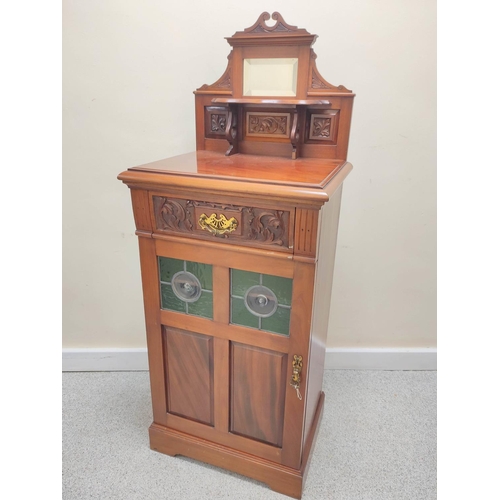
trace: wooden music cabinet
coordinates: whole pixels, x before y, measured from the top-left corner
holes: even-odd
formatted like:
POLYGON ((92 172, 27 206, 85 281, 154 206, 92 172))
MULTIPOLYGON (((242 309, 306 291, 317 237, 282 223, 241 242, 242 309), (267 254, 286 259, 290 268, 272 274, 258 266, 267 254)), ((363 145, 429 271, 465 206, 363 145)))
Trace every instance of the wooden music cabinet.
POLYGON ((324 403, 322 381, 342 183, 353 167, 346 160, 354 93, 344 87, 330 85, 319 74, 311 47, 317 35, 287 24, 279 13, 272 14, 275 24, 268 27, 269 13, 263 13, 254 25, 226 39, 232 47, 226 71, 217 82, 196 89, 196 151, 127 170, 117 177, 129 186, 139 241, 154 421, 149 430, 151 448, 170 455, 181 454, 254 478, 289 496, 300 498, 324 403))

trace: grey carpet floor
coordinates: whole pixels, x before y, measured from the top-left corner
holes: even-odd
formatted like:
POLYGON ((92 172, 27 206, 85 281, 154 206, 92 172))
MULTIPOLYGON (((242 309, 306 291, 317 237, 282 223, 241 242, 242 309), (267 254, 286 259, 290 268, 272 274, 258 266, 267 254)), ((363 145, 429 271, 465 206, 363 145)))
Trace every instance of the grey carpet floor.
MULTIPOLYGON (((436 498, 436 372, 326 371, 324 379, 325 409, 302 499, 307 500, 429 500, 436 498)), ((147 430, 152 420, 148 372, 109 372, 105 373, 63 373, 63 500, 144 500, 175 499, 190 500, 221 499, 282 500, 288 498, 251 479, 182 457, 169 457, 149 449, 147 430)))

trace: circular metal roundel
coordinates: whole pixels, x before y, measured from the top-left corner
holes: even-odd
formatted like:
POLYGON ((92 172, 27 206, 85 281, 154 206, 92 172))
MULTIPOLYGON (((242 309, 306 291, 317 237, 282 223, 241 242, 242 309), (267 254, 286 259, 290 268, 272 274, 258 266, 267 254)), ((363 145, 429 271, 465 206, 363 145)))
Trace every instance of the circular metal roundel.
POLYGON ((277 298, 272 290, 262 285, 255 285, 248 289, 245 295, 244 300, 245 305, 249 312, 256 316, 265 318, 271 316, 275 313, 278 306, 277 298))
POLYGON ((201 283, 196 276, 189 272, 181 271, 173 275, 171 282, 173 292, 178 298, 185 302, 196 302, 200 298, 202 291, 201 283))

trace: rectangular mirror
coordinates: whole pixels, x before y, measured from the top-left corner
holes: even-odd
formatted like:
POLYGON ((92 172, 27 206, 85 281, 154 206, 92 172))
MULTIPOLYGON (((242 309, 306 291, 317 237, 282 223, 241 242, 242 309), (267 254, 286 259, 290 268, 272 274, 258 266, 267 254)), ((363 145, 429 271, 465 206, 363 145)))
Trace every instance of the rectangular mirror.
POLYGON ((297 80, 298 58, 254 58, 254 59, 244 59, 243 90, 243 96, 296 96, 297 86, 297 80))

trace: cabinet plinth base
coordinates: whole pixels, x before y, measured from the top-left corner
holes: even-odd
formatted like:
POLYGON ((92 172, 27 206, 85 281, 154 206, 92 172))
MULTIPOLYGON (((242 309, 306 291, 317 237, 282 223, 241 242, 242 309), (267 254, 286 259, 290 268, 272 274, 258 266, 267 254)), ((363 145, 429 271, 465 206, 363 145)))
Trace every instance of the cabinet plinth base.
POLYGON ((150 442, 151 449, 172 456, 181 455, 229 470, 251 478, 266 484, 273 490, 297 499, 301 498, 303 486, 308 467, 309 460, 313 449, 322 414, 324 402, 324 393, 322 392, 319 399, 310 433, 305 444, 303 455, 302 466, 298 470, 230 448, 153 423, 149 428, 150 442))

